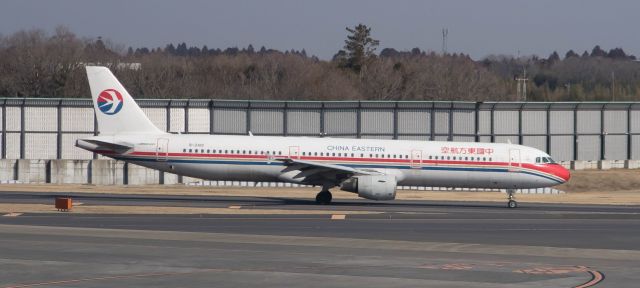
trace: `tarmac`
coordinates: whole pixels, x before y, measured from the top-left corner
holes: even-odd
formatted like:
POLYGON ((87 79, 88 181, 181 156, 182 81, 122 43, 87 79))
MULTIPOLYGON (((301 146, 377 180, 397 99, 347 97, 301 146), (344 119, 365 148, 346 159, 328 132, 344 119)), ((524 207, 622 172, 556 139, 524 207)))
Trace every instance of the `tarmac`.
MULTIPOLYGON (((640 206, 544 204, 521 203, 518 209, 506 209, 504 203, 488 202, 419 201, 375 201, 340 199, 332 205, 318 206, 310 199, 267 197, 78 194, 66 193, 83 207, 156 207, 217 208, 247 212, 243 214, 155 214, 56 212, 3 211, 0 221, 0 287, 346 287, 638 287, 640 278, 640 206), (327 212, 323 214, 304 214, 310 210, 327 212)), ((0 202, 7 205, 52 204, 57 193, 1 192, 0 202)))

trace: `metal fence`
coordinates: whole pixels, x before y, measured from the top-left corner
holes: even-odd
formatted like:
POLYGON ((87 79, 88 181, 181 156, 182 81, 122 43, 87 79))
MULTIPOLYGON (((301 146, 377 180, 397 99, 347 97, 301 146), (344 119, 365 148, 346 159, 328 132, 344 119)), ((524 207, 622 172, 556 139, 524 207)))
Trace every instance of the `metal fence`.
MULTIPOLYGON (((365 101, 345 102, 195 100, 138 100, 139 104, 152 121, 161 129, 172 132, 207 134, 246 134, 250 131, 255 135, 332 137, 486 142, 506 142, 519 143, 549 152, 556 160, 613 160, 640 159, 640 102, 620 103, 569 102, 565 103, 515 102, 386 102, 365 101)), ((91 101, 87 99, 44 99, 0 98, 2 135, 0 142, 2 159, 90 159, 98 156, 73 146, 76 139, 96 134, 97 127, 91 101)))

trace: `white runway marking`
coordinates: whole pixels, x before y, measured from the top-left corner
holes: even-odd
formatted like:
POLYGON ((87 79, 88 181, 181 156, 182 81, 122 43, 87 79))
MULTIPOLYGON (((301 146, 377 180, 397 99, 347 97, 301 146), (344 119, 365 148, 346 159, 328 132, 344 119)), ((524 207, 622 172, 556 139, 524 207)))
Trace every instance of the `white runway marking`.
POLYGON ((2 215, 5 217, 16 217, 21 215, 24 213, 17 213, 13 212, 15 213, 10 213, 2 215))

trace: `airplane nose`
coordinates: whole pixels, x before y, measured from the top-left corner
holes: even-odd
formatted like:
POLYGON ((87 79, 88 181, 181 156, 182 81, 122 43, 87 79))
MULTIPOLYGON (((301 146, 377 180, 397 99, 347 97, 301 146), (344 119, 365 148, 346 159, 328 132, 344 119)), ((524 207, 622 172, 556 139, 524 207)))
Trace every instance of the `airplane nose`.
POLYGON ((554 174, 564 180, 564 183, 568 182, 571 177, 571 174, 569 170, 559 165, 558 164, 558 169, 556 170, 554 174))

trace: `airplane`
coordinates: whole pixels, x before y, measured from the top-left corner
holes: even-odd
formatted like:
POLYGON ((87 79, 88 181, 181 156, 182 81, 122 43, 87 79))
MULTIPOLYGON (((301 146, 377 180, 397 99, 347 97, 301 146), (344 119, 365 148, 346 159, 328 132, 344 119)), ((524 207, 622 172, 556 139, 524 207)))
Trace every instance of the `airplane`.
POLYGON ((331 188, 338 187, 342 190, 355 193, 360 197, 373 200, 395 200, 397 186, 484 188, 504 189, 507 193, 507 207, 515 209, 518 205, 514 196, 517 189, 549 187, 565 183, 570 179, 570 172, 556 162, 546 153, 535 148, 508 143, 491 143, 358 139, 333 138, 218 135, 193 135, 168 133, 160 130, 153 124, 122 85, 107 67, 87 66, 86 69, 99 131, 97 136, 77 140, 76 146, 111 158, 170 173, 209 180, 272 182, 286 182, 323 187, 316 197, 317 204, 330 204, 332 200, 331 188))

